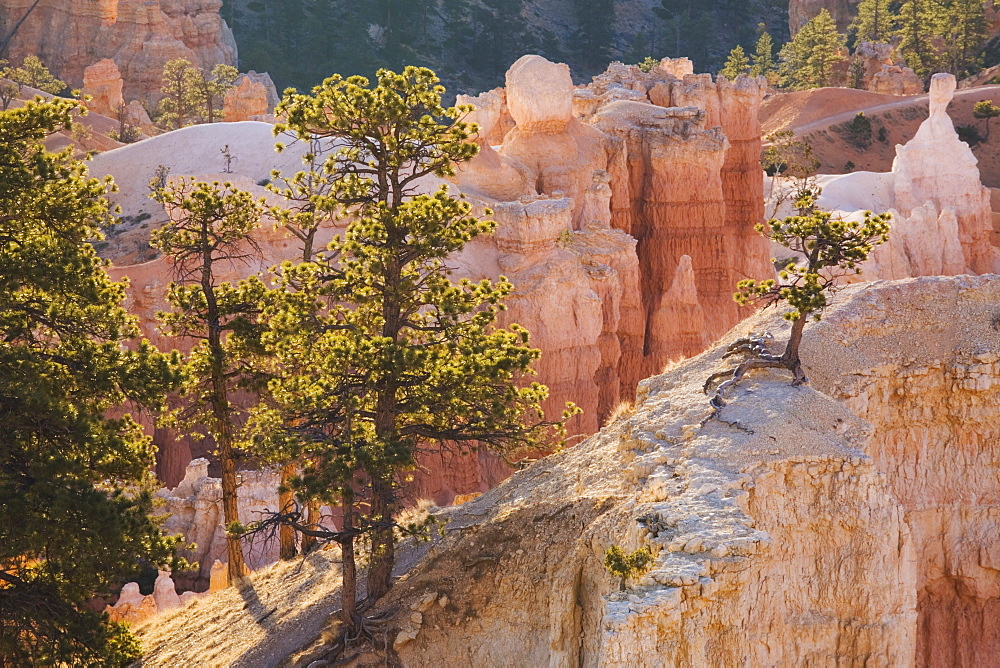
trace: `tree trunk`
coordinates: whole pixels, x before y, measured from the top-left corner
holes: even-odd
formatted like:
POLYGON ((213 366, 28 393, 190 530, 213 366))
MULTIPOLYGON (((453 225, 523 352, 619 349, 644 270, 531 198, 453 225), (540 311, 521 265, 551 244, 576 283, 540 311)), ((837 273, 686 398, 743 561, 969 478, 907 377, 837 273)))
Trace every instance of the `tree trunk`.
MULTIPOLYGON (((310 500, 307 504, 307 526, 314 528, 318 527, 320 523, 320 511, 321 505, 319 501, 315 500, 310 500)), ((303 554, 309 553, 315 546, 317 541, 315 537, 303 535, 301 549, 303 554)))
POLYGON ((394 564, 394 531, 393 526, 394 492, 391 480, 373 478, 371 483, 373 492, 371 509, 373 522, 377 523, 371 534, 372 551, 368 577, 368 597, 372 600, 377 600, 386 594, 391 586, 392 569, 394 564))
MULTIPOLYGON (((342 620, 346 627, 352 629, 357 626, 357 581, 354 545, 355 538, 351 536, 341 541, 342 557, 342 620)), ((354 528, 353 521, 353 503, 345 499, 342 505, 343 515, 343 531, 348 532, 354 528)))
POLYGON ((793 373, 795 378, 794 384, 798 385, 807 381, 802 369, 799 354, 799 350, 802 338, 804 328, 808 314, 803 314, 798 319, 793 322, 788 342, 782 357, 782 361, 793 373))
MULTIPOLYGON (((225 527, 239 521, 236 472, 232 446, 229 438, 224 438, 219 441, 219 455, 222 467, 222 474, 221 478, 225 527)), ((228 574, 230 584, 235 584, 244 578, 248 571, 242 553, 242 539, 237 536, 231 536, 227 534, 228 574)))
MULTIPOLYGON (((294 462, 289 462, 282 467, 279 495, 279 513, 289 513, 294 507, 294 493, 290 487, 291 479, 296 473, 296 466, 294 462)), ((296 533, 293 527, 282 523, 279 528, 279 557, 283 560, 294 559, 297 553, 296 540, 296 533)))

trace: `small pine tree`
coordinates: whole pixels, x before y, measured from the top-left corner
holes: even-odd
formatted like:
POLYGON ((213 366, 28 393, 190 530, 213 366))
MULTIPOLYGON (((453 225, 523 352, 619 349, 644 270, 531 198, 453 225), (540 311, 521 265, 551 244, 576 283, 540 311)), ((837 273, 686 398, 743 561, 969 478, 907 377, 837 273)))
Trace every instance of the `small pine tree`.
MULTIPOLYGON (((769 84, 773 85, 777 83, 777 73, 776 64, 774 58, 774 44, 773 39, 769 33, 762 30, 755 47, 754 55, 751 58, 752 62, 751 73, 754 76, 763 76, 767 79, 769 84)), ((759 28, 764 28, 762 23, 759 28)))
POLYGON ((26 86, 55 95, 60 93, 67 88, 65 83, 57 78, 49 71, 38 57, 30 55, 25 57, 20 67, 12 68, 8 70, 5 76, 9 79, 22 86, 26 86))
POLYGON ((604 565, 611 574, 619 578, 619 591, 626 591, 627 579, 634 578, 648 570, 653 561, 653 556, 649 548, 644 546, 631 553, 626 553, 619 545, 613 545, 606 551, 604 565))
POLYGON ((838 32, 836 24, 828 10, 823 9, 819 14, 803 26, 793 39, 782 48, 779 55, 781 82, 784 87, 797 90, 827 86, 831 85, 834 66, 845 59, 846 45, 846 35, 838 32))
POLYGON ((751 70, 751 65, 742 46, 737 45, 731 52, 720 74, 730 80, 734 80, 742 74, 748 74, 751 70))
POLYGON ((215 123, 218 110, 222 107, 224 95, 234 87, 239 75, 237 68, 228 65, 218 64, 208 73, 198 69, 196 75, 192 76, 193 88, 193 96, 196 102, 198 115, 207 123, 215 123))
POLYGON ((992 100, 983 100, 976 103, 973 110, 973 116, 977 119, 985 121, 985 133, 982 141, 988 141, 990 134, 990 119, 1000 116, 1000 106, 995 105, 992 100))
POLYGON ((196 121, 199 101, 199 94, 197 89, 199 82, 198 70, 186 59, 180 58, 166 62, 163 72, 161 92, 164 96, 159 102, 157 119, 160 124, 168 128, 176 129, 190 124, 196 121))

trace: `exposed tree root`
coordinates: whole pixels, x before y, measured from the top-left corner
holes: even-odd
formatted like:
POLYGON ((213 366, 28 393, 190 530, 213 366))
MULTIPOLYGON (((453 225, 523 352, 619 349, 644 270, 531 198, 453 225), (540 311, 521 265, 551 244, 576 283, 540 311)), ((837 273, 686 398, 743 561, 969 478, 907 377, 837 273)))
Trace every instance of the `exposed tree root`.
MULTIPOLYGON (((769 352, 768 345, 774 338, 768 331, 735 341, 729 346, 723 359, 742 354, 746 358, 733 369, 712 374, 706 381, 703 387, 704 392, 708 394, 712 385, 718 380, 729 377, 726 381, 720 384, 710 400, 710 404, 715 410, 702 422, 702 426, 714 418, 718 418, 720 409, 726 406, 725 394, 727 390, 737 384, 749 372, 756 369, 775 368, 789 370, 793 375, 793 385, 797 386, 808 382, 797 355, 797 350, 791 351, 791 346, 787 346, 784 355, 775 355, 769 352)), ((725 422, 743 431, 751 432, 737 423, 725 422)))

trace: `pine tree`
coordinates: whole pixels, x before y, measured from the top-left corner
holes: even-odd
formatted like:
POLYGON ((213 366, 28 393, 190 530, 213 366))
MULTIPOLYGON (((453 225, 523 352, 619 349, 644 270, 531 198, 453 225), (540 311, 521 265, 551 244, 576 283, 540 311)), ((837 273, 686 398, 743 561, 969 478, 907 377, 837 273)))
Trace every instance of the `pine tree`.
POLYGON ((50 103, 28 102, 24 107, 0 113, 0 469, 0 665, 123 666, 140 657, 139 645, 122 626, 112 625, 89 607, 94 596, 108 596, 143 564, 166 566, 175 544, 163 538, 151 518, 153 447, 131 416, 108 419, 125 404, 158 406, 173 378, 170 361, 138 338, 137 322, 122 307, 126 286, 111 281, 89 241, 101 238, 100 228, 111 221, 105 196, 110 184, 89 178, 84 164, 72 158, 70 149, 55 155, 44 150, 45 137, 70 127, 80 108, 76 102, 57 99, 50 103))
POLYGON ((736 79, 739 75, 749 73, 751 69, 750 61, 746 56, 743 47, 738 45, 731 52, 720 74, 730 80, 736 79))
POLYGON ((779 54, 780 64, 779 69, 782 85, 795 90, 827 86, 831 85, 834 65, 845 59, 846 43, 846 35, 837 32, 836 24, 828 10, 823 9, 818 15, 804 25, 791 41, 784 46, 779 54))
POLYGON ((179 58, 166 62, 163 72, 161 92, 163 96, 158 105, 158 122, 166 127, 177 129, 197 121, 200 101, 200 95, 198 89, 201 78, 198 71, 187 59, 179 58))
POLYGON ((983 48, 988 36, 988 26, 983 2, 979 0, 945 0, 943 12, 945 20, 941 21, 941 42, 944 46, 944 64, 947 70, 960 79, 977 72, 982 62, 983 48))
POLYGON ((367 591, 372 600, 380 597, 389 589, 394 556, 396 489, 402 472, 414 467, 419 449, 445 443, 466 451, 480 447, 507 453, 536 446, 558 423, 542 422, 539 405, 548 393, 542 385, 516 386, 540 352, 527 347, 527 334, 522 328, 496 329, 493 322, 512 286, 506 281, 452 282, 446 259, 477 236, 491 232, 495 224, 472 217, 470 204, 452 197, 444 186, 431 196, 413 193, 417 180, 454 175, 454 164, 471 159, 478 149, 469 139, 475 129, 459 120, 472 109, 441 107, 443 89, 432 71, 408 66, 400 75, 383 69, 374 85, 362 77, 330 77, 310 95, 288 94, 277 109, 288 121, 277 127, 307 141, 317 137, 341 142, 341 148, 327 159, 324 170, 334 188, 328 197, 352 217, 345 233, 312 262, 284 266, 278 278, 289 296, 264 317, 272 329, 264 338, 282 370, 269 385, 275 407, 261 406, 254 420, 262 446, 283 449, 292 457, 306 452, 315 464, 302 475, 306 488, 348 505, 351 524, 335 536, 347 548, 361 532, 369 534, 371 549, 367 591), (362 514, 353 497, 363 492, 368 511, 362 514))
POLYGON ((763 29, 763 24, 760 24, 761 33, 756 44, 752 60, 751 74, 754 76, 764 76, 768 81, 772 86, 775 82, 777 69, 774 59, 774 44, 773 39, 769 33, 763 29))
POLYGON ((580 28, 575 42, 579 59, 585 66, 597 69, 604 68, 610 62, 615 16, 615 9, 613 0, 574 0, 575 7, 580 28))
POLYGON ((990 119, 1000 116, 1000 106, 995 105, 992 100, 981 100, 975 104, 973 111, 973 116, 979 120, 985 120, 985 134, 983 140, 985 142, 989 140, 990 132, 990 119))
POLYGON ((900 6, 897 35, 900 39, 899 50, 909 67, 924 78, 940 66, 941 56, 934 44, 935 37, 943 34, 948 19, 941 4, 936 0, 908 0, 900 6))
POLYGON ((891 214, 874 214, 866 212, 862 221, 835 218, 830 212, 820 210, 815 207, 816 191, 806 187, 796 194, 797 215, 758 225, 757 229, 772 241, 793 251, 801 260, 791 260, 780 270, 778 279, 744 280, 739 283, 734 298, 740 305, 759 304, 766 306, 787 302, 791 309, 782 316, 793 325, 782 355, 770 354, 761 337, 751 337, 730 345, 730 353, 745 353, 748 358, 733 370, 716 373, 709 377, 704 386, 707 393, 712 384, 721 378, 730 376, 729 380, 721 384, 710 402, 717 411, 726 405, 725 392, 752 370, 770 368, 786 369, 792 373, 794 386, 807 382, 800 359, 800 346, 805 325, 810 320, 818 321, 838 280, 848 275, 861 273, 860 266, 877 246, 887 241, 890 227, 891 214))
POLYGON ((849 27, 849 31, 854 37, 856 43, 864 41, 879 43, 888 43, 896 28, 896 17, 892 11, 890 0, 861 0, 857 10, 857 14, 849 27))
POLYGON ((212 123, 216 121, 216 112, 223 106, 223 99, 227 91, 233 88, 240 72, 233 66, 218 64, 209 73, 199 70, 192 76, 193 88, 193 96, 196 106, 196 112, 206 123, 212 123))
POLYGON ((67 88, 66 84, 54 76, 45 66, 39 58, 33 55, 25 57, 20 67, 8 69, 5 76, 9 79, 22 86, 26 86, 55 95, 60 93, 67 88))
POLYGON ((222 499, 227 536, 228 575, 231 584, 241 580, 247 573, 241 546, 241 526, 237 503, 236 453, 240 409, 233 404, 232 393, 249 374, 242 363, 248 356, 245 341, 253 339, 259 309, 267 294, 263 281, 253 277, 234 285, 219 281, 218 274, 233 264, 249 260, 258 252, 250 234, 259 224, 264 208, 248 194, 233 188, 231 184, 203 183, 190 179, 154 188, 152 197, 167 208, 172 219, 153 234, 150 244, 171 258, 178 274, 176 281, 170 284, 167 297, 174 311, 159 314, 165 330, 172 336, 189 338, 198 342, 184 361, 182 393, 186 405, 172 413, 171 425, 212 437, 221 466, 222 499))

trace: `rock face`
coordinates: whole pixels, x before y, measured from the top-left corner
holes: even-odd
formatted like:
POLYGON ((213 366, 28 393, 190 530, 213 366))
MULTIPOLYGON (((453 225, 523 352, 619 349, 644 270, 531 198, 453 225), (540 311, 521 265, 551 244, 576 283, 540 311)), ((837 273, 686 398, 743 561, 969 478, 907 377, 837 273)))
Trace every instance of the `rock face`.
POLYGON ((864 71, 863 84, 865 89, 877 93, 897 95, 916 95, 924 92, 923 82, 912 69, 905 66, 905 62, 896 56, 896 48, 890 44, 868 42, 862 41, 855 48, 854 58, 862 62, 864 71))
POLYGON ((820 13, 824 9, 828 10, 836 22, 839 30, 845 32, 853 17, 855 8, 861 0, 789 0, 789 29, 793 36, 810 20, 820 13))
POLYGON ((223 114, 225 122, 236 122, 252 120, 257 120, 269 113, 268 96, 268 90, 263 84, 252 81, 249 77, 242 76, 236 86, 227 92, 224 99, 224 107, 223 114))
POLYGON ((88 109, 100 114, 113 118, 117 116, 120 108, 124 105, 122 76, 114 60, 104 59, 84 69, 82 93, 92 98, 87 104, 88 109))
MULTIPOLYGON (((415 547, 413 568, 382 605, 398 611, 395 644, 403 665, 538 665, 571 666, 756 665, 988 665, 1000 649, 997 610, 1000 580, 995 544, 1000 496, 1000 451, 992 435, 1000 426, 1000 338, 994 325, 1000 285, 990 277, 929 278, 846 288, 821 322, 807 328, 802 353, 813 385, 792 389, 784 372, 761 372, 740 385, 719 418, 698 426, 710 411, 700 385, 709 374, 726 366, 724 344, 641 384, 635 409, 580 445, 519 472, 491 492, 447 512, 449 535, 429 547, 415 547), (652 568, 621 593, 601 562, 611 544, 630 551, 647 545, 656 556, 652 568)), ((755 317, 720 343, 750 331, 788 331, 776 313, 755 317)))
MULTIPOLYGON (((27 55, 36 55, 55 73, 74 88, 84 84, 84 69, 105 58, 115 61, 121 71, 126 99, 151 100, 160 89, 162 70, 165 63, 173 58, 186 58, 197 65, 208 68, 218 64, 236 65, 236 45, 231 32, 219 14, 222 0, 41 0, 11 41, 7 58, 17 63, 27 55)), ((17 23, 34 4, 34 0, 11 0, 0 4, 0 25, 11 26, 17 23)))

